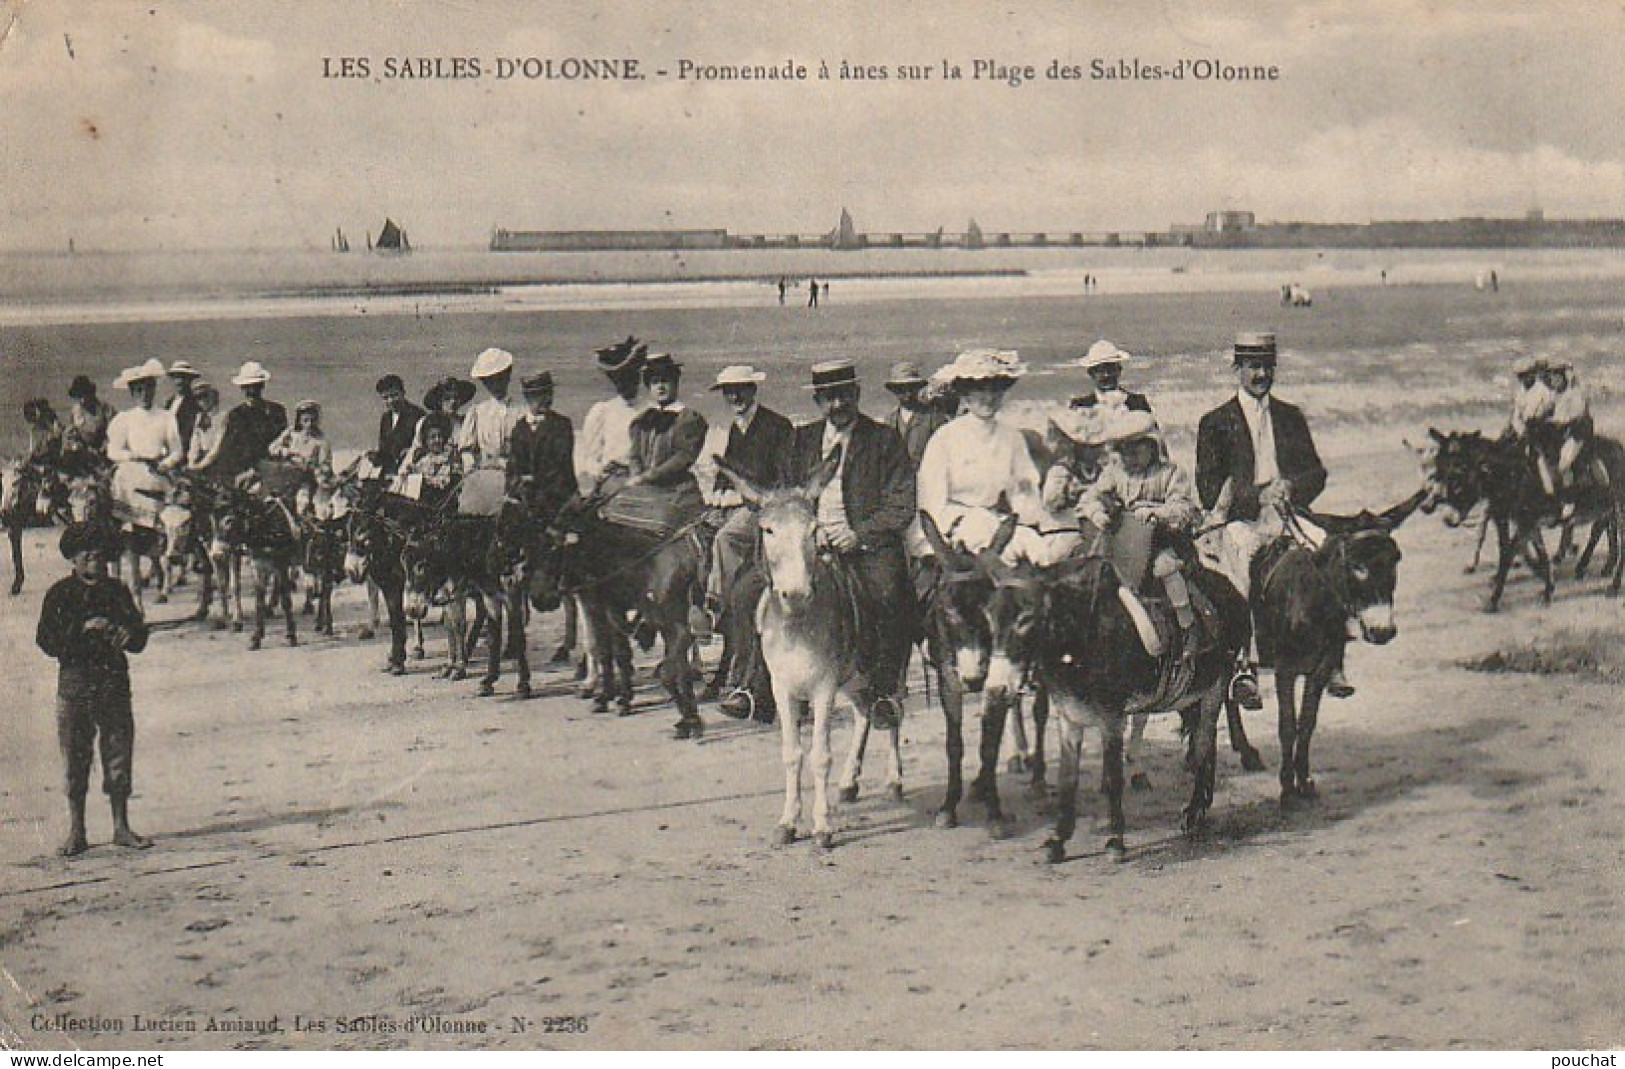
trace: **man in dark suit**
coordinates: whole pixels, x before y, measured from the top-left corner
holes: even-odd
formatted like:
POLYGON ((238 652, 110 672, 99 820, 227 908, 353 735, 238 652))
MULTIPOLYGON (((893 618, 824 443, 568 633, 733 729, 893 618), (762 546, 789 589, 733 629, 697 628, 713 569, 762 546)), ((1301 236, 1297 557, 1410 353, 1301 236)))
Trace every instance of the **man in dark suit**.
MULTIPOLYGON (((1250 590, 1250 564, 1257 551, 1282 533, 1281 509, 1308 507, 1323 490, 1327 476, 1301 410, 1272 396, 1277 360, 1276 338, 1272 333, 1243 333, 1236 337, 1233 359, 1239 390, 1229 401, 1203 416, 1198 427, 1196 481, 1200 502, 1210 513, 1212 523, 1222 524, 1224 571, 1245 597, 1250 590)), ((1260 708, 1253 663, 1248 663, 1236 679, 1236 695, 1250 708, 1260 708)), ((1327 692, 1344 698, 1353 692, 1338 669, 1327 692)))
POLYGON ((280 403, 266 399, 263 395, 270 374, 258 361, 247 361, 231 381, 242 390, 245 399, 228 413, 222 432, 222 440, 213 457, 196 470, 224 482, 251 470, 268 455, 269 446, 288 426, 286 410, 280 403))
POLYGON ((1090 377, 1093 388, 1089 392, 1072 397, 1070 407, 1076 409, 1092 409, 1098 407, 1119 408, 1150 413, 1152 408, 1146 395, 1125 390, 1119 385, 1122 368, 1131 361, 1131 355, 1108 340, 1100 340, 1093 344, 1085 355, 1077 361, 1090 377))
MULTIPOLYGON (((743 498, 726 475, 718 472, 707 491, 707 504, 725 514, 715 536, 707 585, 706 611, 726 621, 733 658, 728 680, 731 691, 718 707, 729 716, 770 721, 773 715, 770 683, 761 664, 753 610, 762 586, 752 570, 756 545, 756 509, 743 498)), ((721 457, 756 490, 769 491, 784 487, 789 469, 794 428, 787 418, 757 402, 758 389, 766 375, 746 364, 724 367, 710 389, 721 392, 732 415, 726 426, 713 428, 708 437, 708 453, 721 457)))
POLYGON ((531 515, 549 523, 577 492, 578 486, 573 463, 574 437, 572 425, 567 418, 553 411, 554 385, 550 372, 544 371, 522 380, 521 387, 527 412, 517 423, 510 435, 506 472, 509 490, 524 502, 531 515))
POLYGON ((424 410, 406 399, 404 383, 398 375, 387 374, 378 380, 375 387, 384 409, 380 417, 375 461, 386 477, 395 475, 403 459, 415 440, 417 427, 424 414, 424 410))
POLYGON ((862 697, 875 727, 886 730, 896 722, 900 711, 897 695, 917 631, 917 609, 902 540, 916 510, 915 475, 902 439, 893 429, 859 412, 860 387, 852 361, 838 360, 813 365, 811 388, 822 419, 796 429, 792 450, 791 485, 806 484, 826 457, 840 449, 840 467, 817 501, 820 538, 853 573, 859 592, 861 637, 857 662, 869 685, 862 697))
POLYGON ((897 398, 897 406, 883 421, 900 434, 913 467, 917 470, 919 462, 932 435, 954 417, 942 398, 931 400, 927 395, 928 382, 917 362, 903 361, 894 365, 884 386, 897 398))

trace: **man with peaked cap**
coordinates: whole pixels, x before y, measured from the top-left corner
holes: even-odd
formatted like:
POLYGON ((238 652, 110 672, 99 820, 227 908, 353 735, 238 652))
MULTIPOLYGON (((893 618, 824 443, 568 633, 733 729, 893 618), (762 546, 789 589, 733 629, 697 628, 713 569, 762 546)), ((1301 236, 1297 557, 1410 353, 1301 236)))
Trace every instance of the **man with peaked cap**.
POLYGON ((1151 412, 1152 408, 1146 396, 1123 389, 1120 384, 1121 371, 1132 359, 1131 355, 1109 340, 1102 339, 1094 343, 1077 362, 1091 378, 1092 390, 1071 398, 1070 407, 1078 409, 1105 408, 1151 412))
POLYGON ((470 409, 458 433, 457 448, 462 453, 464 472, 471 472, 479 468, 503 470, 506 466, 508 445, 514 428, 523 414, 522 408, 508 397, 514 358, 506 350, 490 347, 479 354, 470 375, 485 389, 487 395, 470 409))
POLYGON ((859 411, 861 387, 851 360, 833 360, 812 365, 810 387, 822 418, 795 429, 789 485, 805 485, 828 456, 839 450, 839 467, 816 503, 820 539, 852 573, 859 589, 862 638, 857 663, 868 684, 862 698, 875 728, 885 730, 901 716, 897 697, 918 627, 916 601, 904 550, 903 535, 915 517, 915 476, 902 439, 896 431, 859 411))
MULTIPOLYGON (((1265 544, 1282 534, 1282 510, 1307 507, 1322 493, 1327 477, 1301 409, 1272 396, 1277 362, 1276 339, 1274 333, 1241 333, 1236 338, 1232 357, 1239 390, 1229 401, 1204 415, 1199 422, 1196 455, 1196 485, 1201 504, 1210 514, 1209 524, 1222 524, 1221 569, 1245 597, 1249 594, 1251 560, 1265 544)), ((1233 682, 1235 695, 1248 709, 1262 708, 1256 681, 1256 652, 1233 682)), ((1338 698, 1353 694, 1340 668, 1334 674, 1327 691, 1338 698)))
POLYGON ((277 439, 288 426, 287 410, 280 403, 266 399, 263 394, 271 374, 257 361, 247 361, 230 381, 242 390, 244 399, 227 414, 218 451, 198 467, 199 473, 226 482, 251 469, 267 457, 270 444, 277 439))
POLYGON ((166 406, 175 416, 180 433, 184 452, 189 451, 192 432, 198 418, 198 403, 193 395, 196 382, 202 375, 186 360, 174 360, 168 370, 168 375, 173 386, 175 393, 166 406))
POLYGON ((596 364, 609 380, 616 395, 591 406, 586 414, 576 446, 575 467, 579 483, 588 495, 602 491, 607 481, 624 474, 631 449, 630 425, 646 406, 642 396, 642 372, 648 348, 631 335, 625 341, 596 350, 596 364))
POLYGON ((757 578, 751 572, 757 540, 755 503, 746 501, 728 477, 715 469, 714 457, 724 459, 756 489, 766 492, 786 485, 794 427, 786 417, 758 403, 758 391, 767 375, 746 364, 722 368, 710 389, 721 393, 729 406, 731 419, 709 429, 699 469, 707 503, 723 514, 715 537, 706 589, 706 611, 726 621, 733 658, 727 683, 733 690, 720 705, 723 712, 742 719, 754 710, 758 720, 770 718, 771 688, 760 661, 753 611, 761 584, 742 580, 757 578))
POLYGON ((885 387, 896 399, 897 405, 883 421, 902 437, 912 464, 917 469, 927 444, 936 431, 952 419, 953 415, 940 396, 935 396, 919 365, 912 361, 901 361, 892 366, 885 387))
POLYGON ((392 372, 378 379, 374 387, 383 408, 379 421, 377 444, 373 460, 385 477, 391 477, 400 469, 401 463, 415 441, 418 424, 423 417, 424 410, 407 399, 403 380, 392 372))
POLYGON ((550 372, 543 371, 522 380, 521 389, 528 409, 512 431, 508 452, 507 473, 509 493, 523 501, 531 514, 543 523, 551 522, 560 510, 578 491, 573 462, 574 436, 570 420, 552 410, 554 385, 550 372))

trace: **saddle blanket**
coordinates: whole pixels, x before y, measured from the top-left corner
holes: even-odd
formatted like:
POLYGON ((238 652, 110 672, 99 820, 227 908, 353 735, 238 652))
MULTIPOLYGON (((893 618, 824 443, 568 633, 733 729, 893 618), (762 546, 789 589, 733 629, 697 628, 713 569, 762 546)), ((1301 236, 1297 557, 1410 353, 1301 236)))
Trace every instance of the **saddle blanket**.
POLYGON ((458 497, 458 514, 468 516, 495 516, 500 514, 506 495, 506 480, 503 472, 495 469, 479 469, 467 473, 462 481, 458 497))
MULTIPOLYGON (((1195 675, 1195 658, 1183 658, 1184 637, 1171 608, 1164 598, 1143 596, 1142 611, 1155 630, 1160 653, 1147 649, 1159 661, 1158 684, 1150 693, 1134 695, 1125 710, 1131 714, 1169 712, 1189 704, 1195 675)), ((1212 648, 1221 630, 1216 607, 1195 582, 1190 584, 1191 604, 1198 618, 1193 637, 1200 650, 1212 648)))
POLYGON ((686 488, 675 489, 645 485, 637 485, 620 491, 602 506, 601 515, 605 521, 627 527, 663 538, 669 536, 679 527, 694 520, 703 512, 704 504, 696 488, 692 494, 685 492, 686 488))

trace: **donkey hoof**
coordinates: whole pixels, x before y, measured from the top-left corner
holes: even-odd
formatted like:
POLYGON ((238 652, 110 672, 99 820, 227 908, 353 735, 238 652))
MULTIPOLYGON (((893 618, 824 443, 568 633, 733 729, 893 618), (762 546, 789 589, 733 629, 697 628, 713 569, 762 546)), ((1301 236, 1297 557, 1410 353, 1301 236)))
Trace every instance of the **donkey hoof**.
POLYGON ((413 649, 412 653, 413 659, 422 660, 426 658, 425 650, 421 647, 417 647, 413 649))
POLYGON ((516 689, 516 697, 522 700, 531 700, 534 696, 534 692, 532 686, 527 682, 521 682, 516 689))
POLYGON ((477 696, 483 698, 493 696, 495 692, 494 685, 487 681, 481 681, 477 690, 477 696))
POLYGON ((453 668, 449 674, 448 678, 454 681, 465 681, 468 677, 467 669, 458 667, 460 668, 453 668))
POLYGON ((777 825, 771 839, 772 846, 787 846, 792 844, 796 841, 797 833, 794 826, 786 825, 777 825))
POLYGON ((1028 763, 1026 758, 1021 754, 1011 755, 1007 762, 1007 771, 1013 774, 1018 774, 1025 773, 1028 769, 1028 763))
POLYGON ((169 600, 168 594, 160 592, 155 595, 154 600, 156 604, 167 604, 169 600))
POLYGON ((356 637, 360 641, 368 641, 373 640, 376 636, 375 630, 369 626, 363 626, 358 629, 356 637))
POLYGON ((996 816, 988 819, 986 827, 989 838, 996 841, 1008 838, 1008 829, 1003 818, 996 816))
POLYGON ((1121 863, 1125 861, 1127 853, 1125 839, 1121 836, 1111 836, 1105 844, 1106 851, 1114 862, 1121 863))
POLYGON ((1297 796, 1306 803, 1313 803, 1319 800, 1318 788, 1313 778, 1308 778, 1299 783, 1297 790, 1297 796))
POLYGON ((1284 812, 1290 812, 1302 807, 1296 788, 1291 785, 1283 785, 1279 797, 1279 807, 1284 812))
POLYGON ((959 824, 956 812, 949 809, 939 809, 935 815, 933 821, 935 827, 944 830, 957 828, 959 824))
POLYGON ((814 840, 817 848, 821 851, 828 851, 834 848, 834 838, 832 832, 826 831, 815 833, 814 840))
POLYGON ((291 634, 286 636, 285 642, 288 647, 297 647, 299 644, 297 637, 291 634))
POLYGON ((18 580, 13 582, 9 590, 10 596, 18 596, 22 592, 23 584, 21 580, 18 580))
POLYGON ((1182 813, 1182 830, 1188 836, 1196 836, 1205 830, 1208 822, 1208 812, 1204 809, 1195 809, 1188 807, 1182 813))
POLYGON ((849 804, 854 803, 858 800, 859 794, 859 788, 856 784, 848 786, 844 786, 840 788, 838 796, 838 801, 843 804, 849 804))
POLYGON ((209 621, 210 629, 216 631, 226 631, 229 625, 225 620, 217 619, 213 619, 209 621))
POLYGON ((1131 774, 1130 783, 1131 790, 1139 792, 1149 792, 1152 788, 1152 784, 1148 774, 1138 771, 1131 774))
POLYGON ((889 801, 896 804, 900 804, 904 802, 905 798, 905 792, 902 784, 897 783, 889 785, 887 793, 889 801))
POLYGON ((1064 840, 1052 837, 1046 840, 1044 844, 1046 859, 1049 864, 1059 864, 1066 860, 1066 844, 1064 840))
POLYGON ((250 651, 259 651, 262 647, 262 641, 258 636, 250 638, 248 647, 250 651))
POLYGON ((234 632, 239 633, 244 630, 244 625, 242 621, 238 620, 234 620, 231 625, 231 630, 234 632))
POLYGON ((1252 772, 1265 771, 1268 767, 1257 750, 1251 747, 1241 754, 1241 764, 1244 771, 1252 772))

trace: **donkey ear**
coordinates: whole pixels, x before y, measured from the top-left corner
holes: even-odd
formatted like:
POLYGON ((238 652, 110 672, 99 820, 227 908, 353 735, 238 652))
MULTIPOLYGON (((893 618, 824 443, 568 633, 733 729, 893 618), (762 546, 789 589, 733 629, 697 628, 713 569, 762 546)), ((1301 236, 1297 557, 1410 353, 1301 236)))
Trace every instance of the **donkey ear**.
POLYGON ((751 481, 728 460, 722 456, 716 456, 715 463, 718 471, 726 477, 734 486, 743 498, 754 503, 759 503, 765 496, 765 492, 761 488, 751 481))
POLYGON ((844 450, 843 446, 838 445, 814 468, 807 483, 802 487, 802 491, 809 499, 816 500, 839 471, 844 450))
POLYGON ((918 514, 922 532, 933 553, 943 567, 953 570, 962 570, 971 566, 974 562, 970 556, 954 548, 943 534, 934 519, 928 511, 921 509, 918 514))
POLYGON ((1428 430, 1429 437, 1439 444, 1443 444, 1446 440, 1446 436, 1435 428, 1431 427, 1428 430))
POLYGON ((1427 488, 1423 487, 1415 492, 1411 496, 1382 513, 1378 519, 1383 528, 1391 532, 1396 529, 1415 512, 1427 495, 1427 488))
POLYGON ((976 568, 996 585, 1001 585, 1009 581, 1015 575, 1015 569, 1001 558, 995 550, 989 548, 976 555, 974 559, 976 568))
POLYGON ((1374 518, 1369 512, 1364 512, 1360 515, 1352 516, 1325 514, 1305 509, 1304 513, 1311 521, 1331 535, 1347 534, 1365 527, 1371 526, 1374 518))

